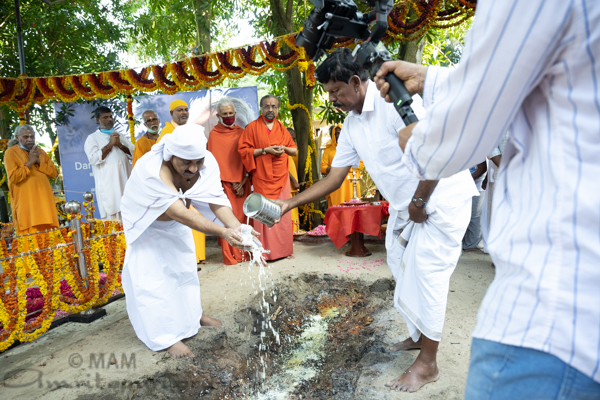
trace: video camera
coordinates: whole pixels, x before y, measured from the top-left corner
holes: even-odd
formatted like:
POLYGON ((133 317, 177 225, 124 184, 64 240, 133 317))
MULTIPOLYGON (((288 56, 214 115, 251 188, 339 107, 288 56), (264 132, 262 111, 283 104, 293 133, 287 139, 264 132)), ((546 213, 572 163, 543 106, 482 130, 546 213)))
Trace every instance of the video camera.
MULTIPOLYGON (((318 60, 327 50, 332 48, 336 37, 349 37, 362 40, 363 45, 357 45, 353 53, 355 61, 369 73, 372 79, 384 62, 392 60, 390 54, 380 41, 388 29, 388 15, 394 4, 394 0, 365 0, 374 11, 364 14, 359 11, 353 0, 310 0, 316 6, 310 13, 302 31, 296 38, 297 45, 303 47, 311 60, 318 60), (369 26, 375 20, 374 30, 370 31, 369 26)), ((411 107, 412 98, 401 80, 391 73, 383 78, 390 84, 389 95, 396 109, 407 126, 418 120, 411 107)))

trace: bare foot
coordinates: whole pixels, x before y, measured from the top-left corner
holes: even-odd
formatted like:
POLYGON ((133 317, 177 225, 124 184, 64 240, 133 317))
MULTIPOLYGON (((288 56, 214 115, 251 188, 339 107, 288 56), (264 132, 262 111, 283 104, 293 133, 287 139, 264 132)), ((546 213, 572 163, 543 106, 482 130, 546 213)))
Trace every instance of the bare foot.
POLYGON ((201 327, 202 326, 206 326, 223 327, 223 325, 221 321, 203 314, 200 320, 201 327))
POLYGON ((194 353, 190 350, 188 346, 183 343, 184 342, 179 341, 167 349, 168 353, 170 354, 172 358, 182 358, 186 357, 195 358, 195 357, 194 353))
POLYGON ((421 349, 422 347, 422 334, 421 336, 417 342, 414 342, 410 337, 405 340, 402 342, 397 343, 390 347, 389 350, 391 352, 403 351, 417 349, 421 349))
POLYGON ((204 264, 209 264, 209 261, 207 260, 202 260, 197 264, 206 265, 204 264))
POLYGON ((288 259, 291 260, 291 259, 295 259, 296 258, 292 255, 290 255, 284 258, 288 259))
POLYGON ((439 373, 436 362, 426 363, 417 358, 415 361, 402 375, 386 384, 386 386, 397 391, 410 392, 415 392, 427 383, 436 382, 439 378, 439 373))

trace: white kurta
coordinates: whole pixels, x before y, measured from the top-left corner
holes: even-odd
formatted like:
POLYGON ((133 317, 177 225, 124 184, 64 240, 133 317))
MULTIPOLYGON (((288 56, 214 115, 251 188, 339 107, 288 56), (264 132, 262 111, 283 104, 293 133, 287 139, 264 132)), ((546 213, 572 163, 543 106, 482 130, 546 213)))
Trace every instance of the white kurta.
MULTIPOLYGON (((427 209, 430 219, 424 224, 415 224, 409 221, 408 207, 419 182, 402 163, 403 152, 398 144, 398 131, 405 126, 394 107, 382 99, 373 82, 369 82, 361 115, 352 111, 344 122, 332 167, 358 166, 361 158, 367 170, 382 194, 390 203, 390 213, 386 242, 388 264, 396 281, 395 305, 407 323, 411 337, 418 339, 420 332, 433 340, 440 340, 445 313, 449 280, 461 252, 461 241, 470 219, 472 197, 479 195, 468 169, 439 182, 431 197, 427 209), (408 238, 410 251, 405 252, 396 240, 404 228, 416 236, 408 238)), ((422 117, 425 113, 420 96, 414 96, 413 109, 418 117, 422 117)))
POLYGON ((102 219, 119 219, 120 205, 121 199, 128 179, 132 170, 131 161, 134 150, 134 145, 120 133, 120 140, 121 144, 130 150, 130 154, 125 154, 122 150, 115 146, 110 152, 105 159, 102 159, 102 148, 106 146, 110 140, 110 135, 101 132, 98 130, 89 135, 85 142, 84 149, 92 168, 95 184, 95 200, 102 219))
POLYGON ((216 160, 210 152, 206 152, 204 165, 200 172, 200 179, 185 193, 176 193, 161 180, 159 174, 163 159, 161 146, 155 145, 151 151, 139 159, 126 186, 121 204, 127 249, 122 274, 122 283, 126 298, 128 314, 137 336, 152 350, 156 351, 168 348, 182 339, 195 335, 200 327, 199 323, 202 313, 194 243, 191 228, 173 221, 156 221, 174 202, 190 199, 194 207, 206 218, 220 224, 210 209, 209 204, 231 207, 220 181, 220 173, 216 160))

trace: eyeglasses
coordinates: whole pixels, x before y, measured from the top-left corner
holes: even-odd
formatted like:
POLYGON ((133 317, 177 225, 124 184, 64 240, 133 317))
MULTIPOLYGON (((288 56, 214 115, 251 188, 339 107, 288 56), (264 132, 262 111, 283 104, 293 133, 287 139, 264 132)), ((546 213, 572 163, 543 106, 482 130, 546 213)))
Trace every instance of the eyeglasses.
POLYGON ((267 110, 271 110, 270 109, 276 110, 280 107, 276 105, 264 105, 260 107, 263 109, 267 110))

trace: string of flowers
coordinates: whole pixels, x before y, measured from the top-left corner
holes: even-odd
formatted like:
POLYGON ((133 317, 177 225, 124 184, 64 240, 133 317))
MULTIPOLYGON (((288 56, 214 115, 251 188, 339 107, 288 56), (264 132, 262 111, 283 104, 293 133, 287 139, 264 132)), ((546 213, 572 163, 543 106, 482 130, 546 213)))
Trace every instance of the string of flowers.
POLYGON ((127 95, 127 105, 126 105, 130 135, 130 139, 133 144, 135 144, 136 140, 135 135, 135 124, 132 105, 133 103, 133 99, 131 95, 127 95))
POLYGON ((97 306, 105 304, 115 290, 122 290, 119 272, 123 265, 126 244, 122 231, 122 225, 114 221, 102 221, 92 220, 95 230, 108 234, 101 236, 89 237, 90 229, 84 230, 87 243, 84 250, 88 272, 87 286, 77 270, 77 258, 74 252, 72 239, 68 237, 66 228, 52 230, 34 235, 26 235, 13 238, 13 250, 9 253, 5 241, 0 241, 0 261, 3 271, 0 275, 0 352, 4 351, 17 340, 24 342, 32 341, 48 330, 58 310, 75 313, 97 306), (43 306, 32 315, 28 314, 28 297, 31 290, 38 292, 43 300, 43 306), (107 277, 104 286, 100 287, 99 267, 102 262, 107 277), (66 295, 62 292, 66 288, 71 295, 66 295))
MULTIPOLYGON (((315 84, 314 65, 307 57, 304 49, 296 45, 296 32, 276 38, 272 41, 263 41, 257 44, 203 55, 191 54, 188 58, 164 65, 155 65, 142 68, 138 71, 131 69, 65 76, 31 78, 21 75, 17 78, 0 78, 0 105, 8 105, 19 112, 21 123, 25 123, 24 111, 34 103, 44 103, 50 100, 65 102, 74 102, 80 99, 89 100, 100 98, 110 98, 120 94, 130 95, 135 92, 151 92, 160 91, 166 94, 194 90, 203 87, 213 87, 222 83, 225 79, 240 79, 247 75, 260 75, 270 69, 278 71, 286 71, 297 65, 300 71, 305 72, 306 86, 311 87, 315 84)), ((431 28, 448 28, 461 23, 466 19, 474 15, 477 0, 415 0, 408 2, 397 2, 388 17, 389 28, 383 42, 399 41, 406 42, 419 39, 431 28)), ((335 41, 334 47, 352 47, 356 44, 352 38, 342 37, 335 41)))

